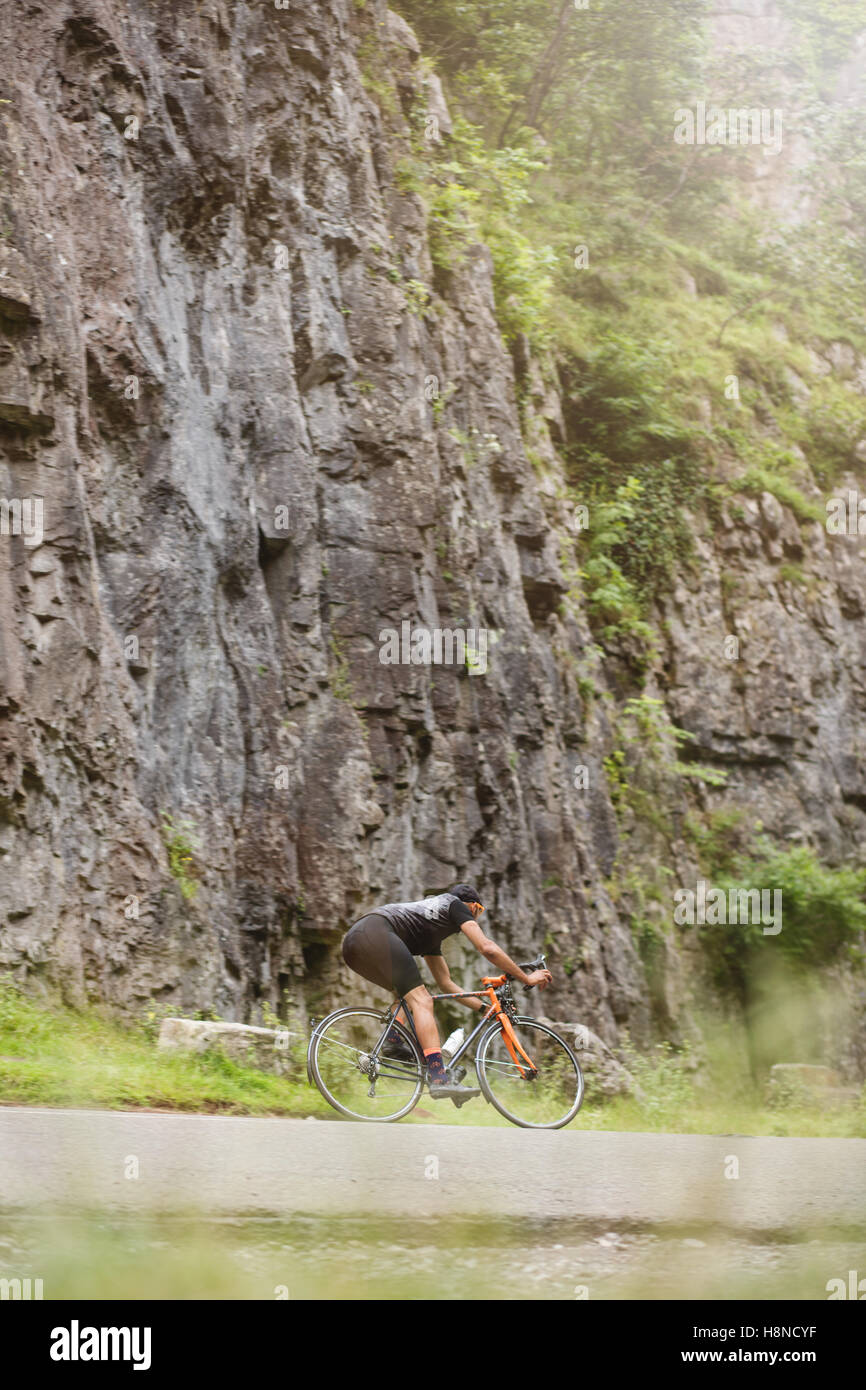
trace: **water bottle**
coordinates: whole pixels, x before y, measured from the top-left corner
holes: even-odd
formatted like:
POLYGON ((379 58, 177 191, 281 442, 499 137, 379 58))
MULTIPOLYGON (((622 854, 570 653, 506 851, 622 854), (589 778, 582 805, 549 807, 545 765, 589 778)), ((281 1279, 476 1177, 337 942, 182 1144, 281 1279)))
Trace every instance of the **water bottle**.
POLYGON ((451 1033, 442 1046, 442 1051, 443 1059, 447 1059, 454 1055, 463 1042, 465 1037, 465 1029, 461 1026, 451 1033))

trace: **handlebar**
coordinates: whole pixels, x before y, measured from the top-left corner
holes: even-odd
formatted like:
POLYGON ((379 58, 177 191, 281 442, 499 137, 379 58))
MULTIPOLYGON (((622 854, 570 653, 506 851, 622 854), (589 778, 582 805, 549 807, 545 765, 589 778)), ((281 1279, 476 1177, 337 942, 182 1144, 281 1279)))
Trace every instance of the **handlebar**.
MULTIPOLYGON (((526 972, 529 973, 539 969, 546 969, 546 960, 544 954, 539 954, 533 961, 523 962, 518 962, 521 969, 526 972)), ((529 985, 524 985, 524 988, 530 989, 535 986, 529 985)))

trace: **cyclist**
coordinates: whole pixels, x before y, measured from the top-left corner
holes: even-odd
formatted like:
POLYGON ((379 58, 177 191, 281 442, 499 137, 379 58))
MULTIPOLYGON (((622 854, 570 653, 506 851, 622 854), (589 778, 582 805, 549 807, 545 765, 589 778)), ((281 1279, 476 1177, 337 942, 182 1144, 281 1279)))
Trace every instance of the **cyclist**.
MULTIPOLYGON (((426 1061, 431 1097, 464 1101, 479 1093, 477 1088, 461 1086, 451 1078, 444 1064, 432 997, 423 983, 415 957, 423 956, 441 993, 459 993, 440 948, 444 939, 460 930, 483 956, 498 970, 505 972, 525 984, 544 988, 553 981, 549 971, 543 968, 527 974, 477 925, 484 908, 474 886, 462 883, 443 893, 412 902, 389 903, 356 921, 343 939, 342 954, 349 967, 363 978, 405 1000, 411 1009, 414 1027, 426 1061)), ((386 1040, 389 1056, 407 1052, 403 1041, 394 1029, 386 1040)), ((474 1011, 486 1009, 488 1001, 469 997, 458 1001, 474 1011)), ((396 1016, 401 1023, 406 1021, 402 1011, 396 1016)))

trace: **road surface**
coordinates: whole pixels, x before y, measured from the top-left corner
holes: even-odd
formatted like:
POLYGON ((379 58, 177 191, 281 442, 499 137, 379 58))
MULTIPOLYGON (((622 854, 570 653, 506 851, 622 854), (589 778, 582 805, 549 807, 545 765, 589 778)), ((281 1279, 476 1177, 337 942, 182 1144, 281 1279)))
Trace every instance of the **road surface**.
POLYGON ((52 1209, 201 1214, 207 1216, 368 1216, 531 1217, 596 1224, 707 1227, 754 1233, 866 1228, 866 1139, 853 1139, 675 1135, 407 1125, 381 1126, 328 1121, 0 1107, 0 1208, 18 1212, 52 1209))

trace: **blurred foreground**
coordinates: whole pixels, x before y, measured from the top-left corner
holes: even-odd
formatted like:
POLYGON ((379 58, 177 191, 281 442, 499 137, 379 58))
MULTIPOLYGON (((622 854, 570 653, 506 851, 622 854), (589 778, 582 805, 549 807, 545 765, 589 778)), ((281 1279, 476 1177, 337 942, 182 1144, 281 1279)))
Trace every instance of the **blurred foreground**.
POLYGON ((607 1231, 597 1234, 569 1223, 417 1221, 413 1222, 299 1219, 288 1221, 119 1220, 89 1215, 61 1219, 17 1216, 0 1223, 0 1278, 42 1277, 44 1299, 465 1299, 780 1299, 827 1300, 827 1281, 866 1269, 866 1243, 861 1239, 811 1237, 789 1242, 751 1241, 714 1235, 662 1235, 649 1231, 607 1231))

